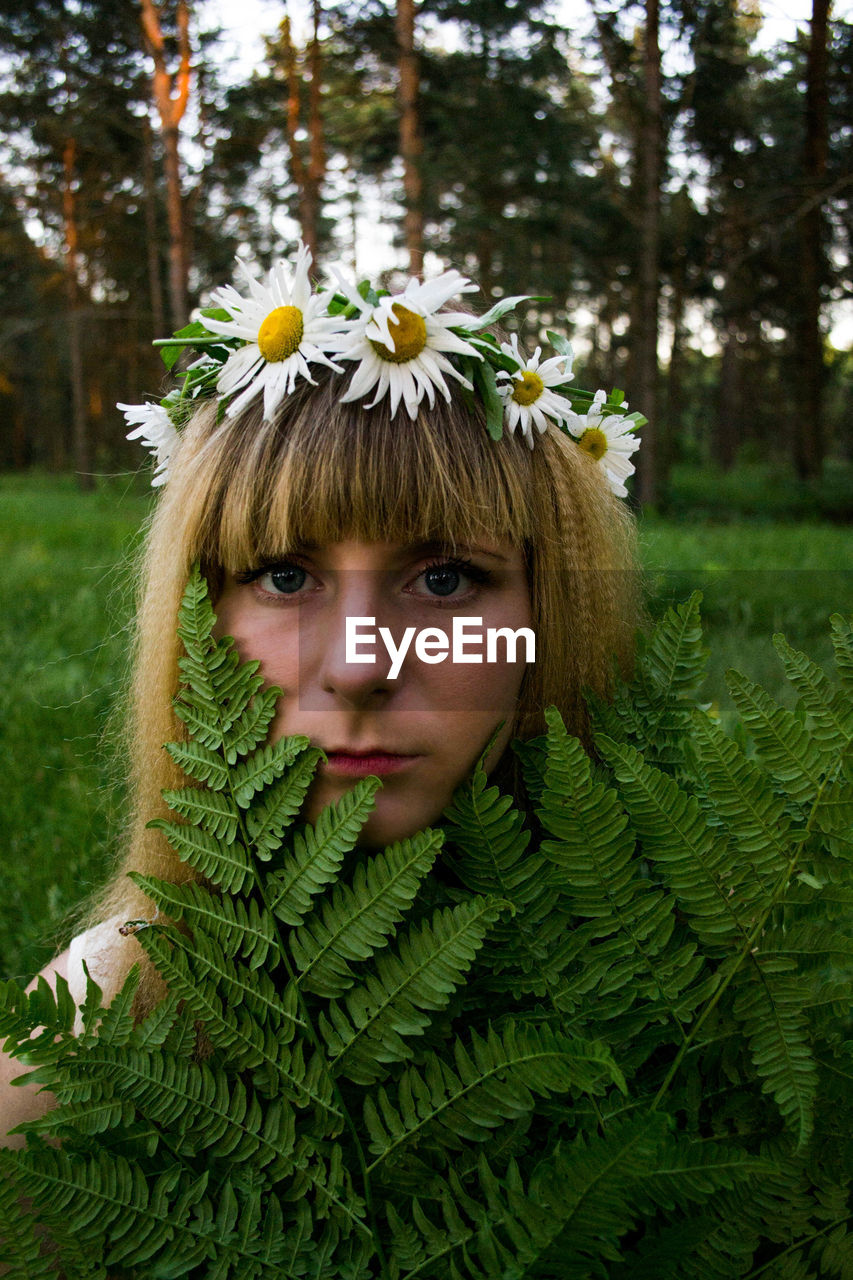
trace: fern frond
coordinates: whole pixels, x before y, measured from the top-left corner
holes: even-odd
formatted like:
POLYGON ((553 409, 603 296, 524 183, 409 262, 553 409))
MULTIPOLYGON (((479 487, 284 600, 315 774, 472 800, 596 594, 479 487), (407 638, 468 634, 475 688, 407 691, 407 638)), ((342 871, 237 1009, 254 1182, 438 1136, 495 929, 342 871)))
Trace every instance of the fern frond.
POLYGON ((514 912, 494 925, 484 952, 482 968, 493 976, 509 969, 507 982, 511 990, 545 995, 550 980, 544 969, 555 937, 564 937, 572 925, 567 911, 561 909, 557 885, 548 862, 539 849, 530 848, 531 834, 525 825, 524 816, 497 787, 488 785, 487 776, 480 762, 469 780, 458 788, 443 816, 447 839, 445 859, 464 887, 475 892, 495 894, 512 905, 514 912))
POLYGON ((227 785, 229 776, 227 765, 220 753, 193 740, 185 743, 173 742, 165 744, 165 748, 169 755, 188 777, 206 785, 215 791, 223 791, 227 785))
POLYGON ((240 1006, 234 1008, 227 997, 219 993, 214 981, 203 979, 195 972, 185 950, 176 945, 156 927, 137 934, 141 944, 156 965, 171 991, 183 1000, 187 1009, 204 1027, 205 1034, 214 1046, 224 1052, 235 1069, 255 1069, 257 1084, 271 1092, 279 1090, 297 1106, 315 1106, 325 1112, 340 1114, 332 1101, 332 1083, 327 1071, 314 1054, 306 1065, 300 1040, 291 1050, 294 1027, 298 1020, 295 988, 289 986, 280 998, 278 1021, 265 1026, 240 1006))
POLYGON ((76 1010, 67 982, 61 975, 57 975, 55 991, 43 976, 39 975, 34 989, 27 993, 16 981, 10 980, 0 984, 0 1037, 3 1041, 4 1051, 18 1057, 24 1056, 32 1063, 51 1063, 64 1054, 72 1037, 76 1010))
POLYGON ((252 817, 257 820, 255 828, 250 834, 260 850, 274 847, 263 839, 266 824, 271 826, 280 821, 280 832, 284 830, 298 810, 322 753, 311 747, 305 737, 291 737, 280 739, 255 751, 238 765, 231 773, 231 785, 236 802, 243 809, 248 808, 254 796, 264 788, 271 788, 272 794, 264 797, 264 803, 252 817), (266 823, 261 819, 269 813, 266 823), (270 786, 278 781, 276 788, 270 786))
MULTIPOLYGON (((453 1045, 453 1067, 442 1054, 427 1053, 421 1066, 408 1068, 396 1084, 394 1101, 384 1087, 365 1097, 364 1114, 374 1160, 369 1171, 395 1160, 433 1133, 437 1138, 430 1150, 434 1158, 447 1159, 449 1153, 486 1140, 494 1128, 531 1112, 535 1105, 534 1096, 568 1095, 575 1090, 596 1094, 609 1082, 625 1089, 624 1079, 605 1046, 565 1035, 546 1025, 518 1027, 510 1020, 497 1029, 490 1026, 484 1038, 473 1032, 467 1045, 458 1038, 453 1045)), ((386 1171, 386 1179, 398 1176, 394 1169, 386 1171)))
POLYGON ((385 1076, 388 1063, 405 1059, 408 1052, 403 1036, 421 1035, 430 1021, 430 1014, 445 1007, 463 974, 468 970, 490 927, 507 904, 493 898, 477 897, 451 908, 438 909, 430 919, 401 937, 396 953, 380 952, 375 956, 375 968, 363 984, 346 994, 343 1004, 330 1002, 327 1015, 321 1015, 318 1025, 328 1047, 331 1070, 357 1083, 368 1084, 385 1076))
POLYGON ((58 1096, 64 1099, 53 1114, 55 1124, 94 1133, 123 1122, 128 1125, 135 1112, 167 1138, 169 1148, 184 1157, 204 1152, 206 1160, 223 1157, 236 1164, 251 1160, 255 1168, 264 1169, 268 1176, 281 1178, 292 1171, 295 1140, 295 1113, 280 1097, 262 1107, 258 1098, 239 1078, 228 1078, 223 1069, 142 1049, 121 1052, 99 1042, 71 1065, 58 1096))
POLYGON ((359 834, 373 807, 375 794, 381 784, 378 779, 369 777, 361 780, 336 803, 325 808, 314 826, 309 825, 295 832, 290 851, 285 854, 282 869, 267 878, 265 888, 270 910, 286 925, 298 927, 311 909, 313 898, 336 877, 345 855, 354 848, 359 834))
POLYGON ((707 714, 697 709, 694 713, 694 726, 702 765, 715 811, 723 820, 743 853, 748 857, 751 871, 768 888, 772 888, 791 858, 791 821, 785 811, 784 801, 774 793, 763 770, 747 758, 733 740, 726 736, 707 714))
POLYGON ((834 689, 824 671, 803 653, 791 647, 783 635, 774 635, 773 643, 782 661, 787 677, 801 695, 804 706, 814 721, 814 738, 825 751, 840 752, 853 740, 853 702, 842 691, 834 689))
POLYGON ((240 840, 229 843, 197 827, 177 823, 167 819, 158 818, 150 821, 147 826, 162 831, 181 860, 226 892, 237 893, 244 889, 254 876, 250 853, 240 840))
POLYGON ((698 936, 710 947, 724 946, 734 939, 747 940, 752 917, 742 889, 749 873, 738 867, 718 829, 709 826, 695 796, 682 791, 672 779, 646 763, 638 751, 602 737, 597 743, 621 785, 621 797, 627 807, 636 830, 643 840, 643 851, 675 893, 698 936))
POLYGON ((98 1039, 103 1043, 121 1047, 129 1043, 134 1033, 135 1020, 133 1010, 133 1002, 139 985, 140 975, 139 965, 133 965, 129 971, 121 988, 105 1010, 101 1010, 98 1028, 98 1039))
POLYGON ((497 1275, 559 1275, 561 1280, 585 1280, 591 1274, 605 1275, 601 1263, 620 1261, 619 1240, 629 1230, 635 1215, 632 1199, 655 1160, 667 1119, 653 1114, 645 1119, 610 1125, 602 1137, 580 1138, 567 1147, 558 1146, 538 1165, 526 1187, 514 1165, 500 1181, 481 1159, 479 1170, 481 1195, 475 1201, 451 1175, 440 1201, 443 1222, 437 1227, 415 1200, 413 1207, 414 1232, 397 1230, 394 1241, 395 1259, 404 1280, 422 1276, 450 1275, 465 1280, 488 1280, 497 1275))
POLYGON ((218 944, 225 956, 242 956, 252 970, 266 965, 271 952, 275 956, 278 950, 273 919, 260 908, 254 897, 248 900, 224 895, 215 895, 194 881, 180 885, 131 871, 130 877, 152 900, 163 913, 174 921, 185 920, 191 929, 202 928, 208 936, 218 944))
MULTIPOLYGON (((18 1173, 22 1184, 52 1206, 44 1221, 63 1254, 64 1239, 70 1239, 96 1257, 101 1256, 108 1269, 131 1268, 145 1264, 156 1255, 157 1274, 180 1276, 205 1262, 213 1265, 207 1273, 225 1277, 248 1276, 272 1280, 284 1277, 280 1265, 283 1243, 271 1250, 262 1235, 253 1230, 259 1223, 259 1196, 239 1196, 228 1181, 218 1191, 214 1202, 207 1193, 207 1174, 203 1174, 179 1191, 177 1170, 148 1179, 139 1165, 130 1165, 121 1155, 102 1153, 97 1159, 70 1158, 63 1150, 42 1149, 20 1153, 18 1173)), ((6 1153, 0 1153, 0 1164, 5 1163, 6 1153)))
POLYGON ((239 818, 232 801, 223 793, 204 787, 188 787, 178 790, 167 790, 163 792, 163 797, 171 809, 192 825, 198 826, 214 837, 222 839, 228 844, 232 844, 237 835, 239 818))
POLYGON ((844 617, 840 614, 834 614, 830 616, 831 634, 835 658, 836 667, 842 684, 847 690, 853 691, 853 626, 850 619, 844 617))
POLYGON ((695 591, 686 602, 669 608, 649 636, 639 636, 634 674, 629 683, 619 686, 609 704, 595 697, 588 698, 596 736, 603 734, 643 752, 650 762, 679 775, 688 762, 684 751, 689 751, 688 727, 692 700, 704 676, 707 654, 702 642, 700 613, 701 593, 695 591))
POLYGON ((403 840, 356 866, 351 886, 338 883, 333 893, 289 938, 290 949, 299 975, 297 983, 310 991, 331 998, 342 994, 356 982, 350 963, 365 960, 386 943, 388 936, 410 907, 443 842, 441 831, 428 830, 411 839, 403 840))
POLYGON ((853 766, 853 753, 848 751, 841 760, 842 772, 822 792, 812 814, 812 819, 819 829, 827 835, 830 851, 836 857, 848 859, 853 857, 853 766))
POLYGON ((755 959, 761 980, 740 981, 734 1003, 734 1013, 741 1023, 748 1040, 754 1066, 762 1082, 762 1088, 773 1096, 784 1119, 792 1126, 801 1147, 806 1143, 812 1131, 814 1120, 814 1104, 818 1081, 817 1070, 810 1044, 808 1023, 803 1008, 804 992, 798 979, 790 974, 774 972, 772 962, 762 961, 761 954, 755 959))
MULTIPOLYGON (((42 1230, 34 1217, 22 1211, 20 1190, 17 1180, 11 1182, 5 1174, 0 1173, 0 1267, 5 1280, 57 1280, 58 1266, 56 1257, 46 1245, 42 1230)), ((98 1268, 93 1266, 92 1280, 106 1280, 106 1272, 102 1265, 98 1268)))
POLYGON ((745 726, 755 741, 761 759, 774 778, 783 785, 788 796, 799 803, 807 803, 813 799, 832 764, 831 754, 824 751, 802 721, 791 712, 780 706, 759 686, 736 671, 731 670, 726 672, 726 682, 745 726))
POLYGON ((644 1000, 658 1002, 680 1023, 701 996, 701 990, 688 991, 703 965, 692 940, 675 938, 674 899, 641 875, 635 853, 635 839, 616 792, 593 778, 591 762, 577 739, 569 737, 559 713, 551 708, 546 714, 548 728, 545 784, 538 816, 545 831, 555 838, 543 841, 540 849, 562 872, 566 901, 572 914, 592 922, 583 946, 576 947, 575 937, 568 938, 562 955, 566 961, 570 952, 578 969, 565 977, 556 997, 561 1008, 570 1009, 593 990, 600 1000, 614 990, 631 993, 634 1002, 644 1000))

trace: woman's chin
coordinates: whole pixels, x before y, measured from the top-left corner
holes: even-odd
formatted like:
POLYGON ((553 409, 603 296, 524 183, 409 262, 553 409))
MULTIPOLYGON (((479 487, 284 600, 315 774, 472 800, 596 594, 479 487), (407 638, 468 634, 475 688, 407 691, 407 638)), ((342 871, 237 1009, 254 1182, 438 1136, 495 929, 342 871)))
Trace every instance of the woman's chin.
MULTIPOLYGON (((394 787, 393 783, 386 782, 375 794, 373 808, 362 827, 356 843, 360 848, 382 848, 392 843, 414 835, 418 831, 437 822, 443 807, 436 808, 435 801, 428 802, 426 796, 412 795, 410 788, 394 787)), ((310 823, 315 823, 325 807, 338 801, 351 789, 353 784, 320 778, 314 783, 309 791, 302 814, 310 823)))

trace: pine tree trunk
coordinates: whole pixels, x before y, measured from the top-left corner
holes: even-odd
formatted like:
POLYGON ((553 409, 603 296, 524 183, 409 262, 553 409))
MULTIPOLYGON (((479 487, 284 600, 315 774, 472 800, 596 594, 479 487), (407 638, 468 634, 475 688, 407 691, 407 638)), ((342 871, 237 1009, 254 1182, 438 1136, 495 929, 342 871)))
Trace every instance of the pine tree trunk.
POLYGON ((84 379, 82 345, 82 329, 79 303, 78 264, 78 234, 76 218, 76 198, 74 188, 74 172, 76 157, 76 144, 74 138, 67 138, 63 153, 63 211, 65 242, 64 273, 67 308, 66 320, 72 395, 72 432, 74 464, 80 490, 91 491, 96 486, 92 472, 84 379))
POLYGON ((143 125, 143 175, 145 198, 146 253, 147 261, 151 326, 155 339, 165 335, 165 323, 163 294, 160 267, 159 244, 157 225, 156 192, 154 173, 151 130, 147 119, 143 125))
POLYGON ((322 67, 322 56, 319 33, 322 6, 315 0, 313 6, 313 32, 310 53, 310 68, 311 76, 309 96, 309 159, 305 193, 305 220, 308 234, 304 234, 305 243, 311 251, 313 262, 317 260, 319 243, 320 194, 325 172, 326 162, 321 109, 322 67))
POLYGON ((177 22, 180 65, 174 76, 167 71, 165 57, 165 44, 159 10, 153 0, 140 0, 142 9, 142 23, 145 40, 154 62, 153 93, 160 121, 164 152, 167 214, 169 233, 169 289, 171 318, 175 329, 185 324, 187 316, 187 286, 188 264, 184 223, 179 151, 179 126, 186 109, 190 85, 189 15, 186 0, 177 0, 177 22))
POLYGON ((675 441, 681 427, 684 409, 683 398, 684 348, 686 337, 685 315, 687 286, 686 275, 686 255, 683 250, 677 252, 673 276, 673 290, 670 309, 672 336, 666 386, 666 415, 662 416, 658 439, 658 482, 660 491, 665 495, 668 488, 669 474, 676 456, 675 441))
POLYGON ((798 276, 800 284, 796 334, 799 369, 798 418, 794 425, 794 456, 797 472, 802 479, 817 478, 821 474, 826 448, 823 407, 824 359, 821 325, 821 280, 823 272, 823 248, 826 236, 821 194, 826 175, 828 143, 827 108, 827 53, 829 0, 813 0, 810 41, 808 50, 803 167, 803 190, 806 206, 799 224, 799 251, 798 276))
POLYGON ((285 15, 280 25, 288 90, 287 113, 287 133, 291 164, 291 177, 297 192, 298 215, 302 240, 312 255, 312 260, 316 258, 317 239, 316 226, 307 194, 309 178, 303 156, 299 136, 301 125, 301 83, 289 17, 285 15))
POLYGON ((405 238, 411 275, 421 277, 423 270, 423 232, 421 158, 422 150, 418 109, 419 73, 414 34, 415 30, 414 0, 397 0, 396 14, 399 78, 399 142, 402 161, 405 199, 405 238))
POLYGON ((642 432, 643 446, 638 455, 638 481, 637 496, 641 504, 654 504, 657 496, 656 420, 657 412, 659 297, 660 190, 663 144, 663 126, 661 104, 661 68, 659 44, 659 0, 646 0, 646 17, 644 37, 644 101, 637 146, 637 188, 640 208, 638 264, 631 329, 631 372, 630 403, 650 419, 642 432))

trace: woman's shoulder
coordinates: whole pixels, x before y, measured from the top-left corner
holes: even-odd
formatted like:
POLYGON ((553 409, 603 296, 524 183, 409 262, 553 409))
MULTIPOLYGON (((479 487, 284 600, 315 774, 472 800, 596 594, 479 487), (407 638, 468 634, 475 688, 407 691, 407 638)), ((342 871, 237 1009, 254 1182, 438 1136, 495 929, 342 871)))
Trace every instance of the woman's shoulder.
POLYGON ((64 974, 72 997, 78 1006, 86 999, 86 971, 102 990, 105 1002, 109 1002, 124 977, 122 959, 126 949, 125 940, 119 931, 126 918, 124 915, 115 915, 90 927, 72 939, 66 952, 56 960, 65 959, 64 974))

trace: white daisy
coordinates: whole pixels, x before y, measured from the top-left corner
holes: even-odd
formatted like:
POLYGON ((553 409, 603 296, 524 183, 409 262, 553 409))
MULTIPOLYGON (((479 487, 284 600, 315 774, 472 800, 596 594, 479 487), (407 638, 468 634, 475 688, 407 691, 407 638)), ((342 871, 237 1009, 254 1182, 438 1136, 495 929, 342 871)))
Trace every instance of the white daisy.
POLYGON ((329 339, 341 329, 341 319, 326 314, 332 293, 313 294, 308 275, 311 263, 310 251, 300 243, 292 279, 286 261, 280 260, 262 280, 253 275, 247 264, 239 262, 250 296, 245 299, 233 286, 227 285, 211 293, 213 305, 226 311, 232 319, 225 321, 204 317, 204 324, 213 333, 243 340, 246 344, 233 352, 222 367, 217 384, 219 392, 225 396, 233 396, 227 411, 229 416, 237 415, 262 389, 264 394, 264 419, 270 420, 283 397, 291 392, 299 375, 314 383, 308 363, 324 364, 339 373, 344 371, 325 354, 334 348, 329 339))
POLYGON ((606 392, 598 390, 590 407, 585 414, 573 413, 566 423, 568 429, 578 440, 579 446, 603 466, 611 490, 619 497, 628 496, 624 481, 636 470, 630 458, 640 446, 641 440, 634 431, 635 422, 621 414, 605 414, 606 392))
POLYGON ((449 271, 436 278, 422 283, 415 279, 410 280, 401 294, 383 297, 375 307, 365 301, 353 286, 335 273, 337 284, 360 313, 347 327, 336 350, 341 359, 361 361, 341 402, 359 400, 375 388, 376 394, 367 408, 373 407, 389 392, 392 417, 402 401, 410 417, 416 419, 421 401, 425 397, 432 408, 436 387, 449 402, 450 392, 443 375, 449 374, 471 391, 471 384, 454 366, 444 353, 454 353, 478 359, 483 358, 476 349, 451 331, 452 327, 464 327, 473 318, 466 313, 438 312, 438 308, 457 295, 478 288, 456 271, 449 271))
POLYGON ((158 487, 165 483, 168 477, 168 463, 180 436, 164 407, 158 404, 148 404, 136 405, 118 404, 117 408, 123 412, 127 425, 133 428, 125 437, 129 440, 141 439, 143 445, 154 453, 157 462, 151 484, 158 487))
POLYGON ((501 350, 518 365, 514 372, 501 371, 497 372, 498 389, 505 401, 505 421, 510 434, 520 425, 529 447, 533 448, 533 426, 541 433, 545 431, 549 419, 559 423, 572 413, 571 401, 550 389, 568 381, 572 373, 572 358, 568 355, 562 355, 540 362, 541 348, 537 347, 532 358, 527 359, 519 349, 517 334, 512 334, 510 344, 501 344, 501 350))

